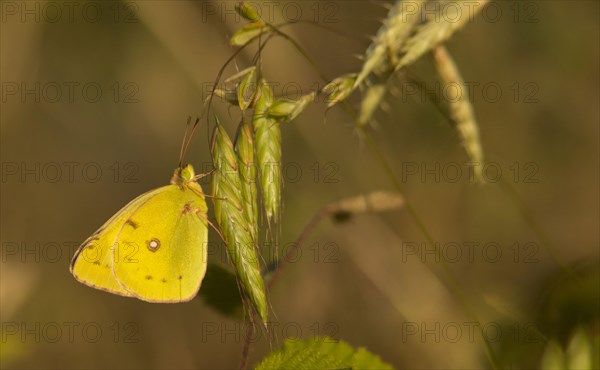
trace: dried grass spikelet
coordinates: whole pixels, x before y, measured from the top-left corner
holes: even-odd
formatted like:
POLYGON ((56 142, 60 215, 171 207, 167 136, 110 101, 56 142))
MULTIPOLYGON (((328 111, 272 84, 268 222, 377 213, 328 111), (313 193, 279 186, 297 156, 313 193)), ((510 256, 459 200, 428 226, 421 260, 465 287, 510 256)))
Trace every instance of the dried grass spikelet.
POLYGON ((469 100, 466 86, 458 68, 446 48, 441 45, 432 50, 436 68, 441 78, 445 84, 451 84, 456 86, 460 94, 456 100, 452 100, 447 102, 450 112, 450 116, 461 138, 461 140, 469 158, 475 164, 474 168, 476 179, 480 182, 484 182, 481 167, 483 164, 483 152, 480 140, 478 127, 472 105, 469 100))
POLYGON ((409 1, 397 1, 389 12, 387 17, 372 43, 367 50, 363 66, 354 84, 354 89, 362 84, 364 88, 358 119, 359 126, 364 126, 370 121, 375 111, 379 108, 387 93, 390 82, 395 70, 398 56, 401 52, 402 47, 420 19, 425 0, 409 1))
POLYGON ((375 74, 371 74, 368 78, 366 86, 361 100, 358 118, 358 126, 365 126, 371 119, 375 112, 381 105, 388 91, 390 82, 393 75, 393 70, 385 70, 375 74))
POLYGON ((401 208, 404 204, 404 199, 397 193, 381 191, 375 191, 373 192, 343 199, 329 205, 327 209, 328 213, 340 213, 340 212, 352 214, 371 212, 381 212, 401 208))
POLYGON ((364 125, 370 118, 383 99, 387 91, 387 83, 395 68, 396 54, 400 53, 401 47, 410 34, 420 17, 422 5, 426 2, 425 0, 409 1, 397 1, 390 10, 382 25, 365 53, 364 62, 360 72, 356 74, 346 74, 335 79, 323 88, 323 92, 328 93, 327 107, 329 108, 338 103, 345 100, 353 91, 361 85, 365 86, 359 118, 359 125, 364 125))
POLYGON ((418 26, 413 36, 409 38, 402 47, 402 55, 398 63, 395 68, 397 70, 413 63, 424 54, 449 38, 455 32, 461 28, 470 21, 472 21, 474 16, 481 10, 488 0, 471 1, 467 0, 443 0, 436 4, 438 12, 433 15, 422 24, 418 26))
POLYGON ((356 79, 354 87, 363 86, 364 88, 358 120, 358 125, 365 125, 370 121, 374 113, 381 104, 387 93, 390 82, 395 72, 413 63, 424 54, 449 38, 456 31, 472 20, 474 15, 480 11, 488 0, 474 2, 467 0, 446 0, 436 1, 418 0, 416 1, 397 1, 391 9, 383 25, 379 30, 372 43, 367 50, 363 67, 356 79), (433 3, 435 12, 423 12, 423 8, 433 3))
POLYGON ((356 79, 354 86, 356 89, 372 72, 377 74, 395 69, 396 56, 400 54, 403 45, 417 23, 421 18, 421 13, 426 0, 415 0, 413 1, 397 1, 390 10, 382 26, 378 31, 373 41, 367 50, 362 68, 356 79))
POLYGON ((214 211, 216 219, 226 243, 229 256, 233 264, 243 292, 264 322, 268 320, 268 308, 264 283, 253 237, 244 213, 244 200, 241 189, 241 180, 238 171, 238 160, 231 141, 225 130, 217 121, 212 139, 211 148, 215 170, 212 181, 214 211))
POLYGON ((327 95, 327 101, 326 99, 327 108, 331 108, 336 104, 340 102, 345 100, 354 90, 355 81, 358 74, 354 73, 349 73, 336 78, 322 88, 322 92, 327 95))

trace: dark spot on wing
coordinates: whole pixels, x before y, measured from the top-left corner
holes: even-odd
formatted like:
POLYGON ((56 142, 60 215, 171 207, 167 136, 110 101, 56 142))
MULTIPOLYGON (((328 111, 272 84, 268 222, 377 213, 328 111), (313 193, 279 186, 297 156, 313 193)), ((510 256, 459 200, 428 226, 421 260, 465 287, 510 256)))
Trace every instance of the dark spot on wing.
POLYGON ((139 225, 137 223, 130 219, 128 219, 125 223, 126 225, 130 225, 133 229, 137 229, 139 225))
POLYGON ((182 280, 182 275, 179 275, 178 278, 180 280, 182 280))
POLYGON ((148 275, 144 278, 147 280, 152 280, 152 276, 150 275, 148 275))
POLYGON ((182 215, 184 215, 188 213, 197 213, 202 211, 200 208, 192 206, 192 205, 191 201, 190 203, 186 203, 183 207, 182 211, 179 213, 182 215))
POLYGON ((167 281, 164 277, 161 281, 164 283, 168 282, 167 281))
POLYGON ((94 261, 93 264, 96 265, 100 266, 100 262, 98 261, 94 261))
POLYGON ((190 203, 186 203, 183 207, 182 212, 181 210, 181 215, 186 215, 184 214, 191 212, 192 210, 192 206, 191 208, 190 203))
POLYGON ((147 247, 151 252, 155 252, 160 248, 161 244, 160 240, 156 238, 152 238, 151 240, 147 242, 147 247))

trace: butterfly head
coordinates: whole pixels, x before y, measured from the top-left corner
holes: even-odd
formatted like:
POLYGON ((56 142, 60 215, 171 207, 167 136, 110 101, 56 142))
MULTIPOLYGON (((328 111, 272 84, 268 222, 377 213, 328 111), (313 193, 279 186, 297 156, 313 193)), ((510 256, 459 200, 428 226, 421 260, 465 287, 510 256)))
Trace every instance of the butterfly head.
POLYGON ((179 185, 187 183, 195 180, 195 171, 191 163, 184 166, 177 168, 174 173, 171 179, 171 184, 175 184, 179 185))

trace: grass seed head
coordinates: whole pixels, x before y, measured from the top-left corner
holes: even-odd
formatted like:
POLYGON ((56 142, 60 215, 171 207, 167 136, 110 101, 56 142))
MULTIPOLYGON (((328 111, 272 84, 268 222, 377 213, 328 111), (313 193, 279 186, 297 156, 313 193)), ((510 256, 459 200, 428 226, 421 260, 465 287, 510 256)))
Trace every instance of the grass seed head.
POLYGON ((213 190, 213 202, 216 219, 226 243, 229 256, 233 264, 243 292, 264 322, 268 319, 268 308, 265 289, 254 239, 244 213, 245 205, 242 193, 240 176, 238 172, 238 160, 231 141, 224 128, 217 122, 213 135, 211 147, 215 170, 212 180, 213 190))

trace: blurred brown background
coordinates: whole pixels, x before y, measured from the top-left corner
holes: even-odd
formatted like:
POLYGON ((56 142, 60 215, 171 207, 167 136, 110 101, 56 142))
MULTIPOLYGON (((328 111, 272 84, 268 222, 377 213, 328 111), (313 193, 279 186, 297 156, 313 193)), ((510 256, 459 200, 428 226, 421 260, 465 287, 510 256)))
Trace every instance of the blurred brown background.
MULTIPOLYGON (((97 291, 77 283, 68 272, 68 263, 77 245, 127 202, 144 191, 167 184, 177 160, 187 117, 200 115, 203 101, 220 67, 233 52, 227 38, 244 24, 234 13, 234 2, 141 1, 127 2, 1 2, 2 83, 1 152, 2 171, 1 214, 2 267, 1 290, 2 350, 0 356, 2 368, 236 368, 245 333, 243 324, 214 311, 199 298, 188 304, 164 305, 150 304, 97 291)), ((417 94, 406 94, 408 86, 398 79, 387 110, 377 112, 372 135, 425 224, 452 262, 448 263, 501 359, 517 347, 537 354, 542 342, 525 340, 551 280, 560 274, 560 265, 597 264, 599 239, 598 159, 599 3, 590 1, 494 2, 447 43, 466 80, 474 86, 472 96, 492 179, 500 178, 518 193, 523 205, 498 183, 478 186, 469 182, 464 152, 453 129, 430 101, 417 94), (456 167, 464 171, 454 182, 456 167)), ((326 220, 307 241, 300 260, 289 265, 270 295, 277 326, 275 347, 286 337, 329 335, 369 349, 397 368, 479 368, 488 366, 479 336, 469 336, 471 320, 444 283, 441 264, 423 250, 413 256, 410 247, 426 241, 408 213, 403 209, 377 214, 359 215, 339 225, 326 220)), ((379 163, 355 132, 349 115, 337 107, 324 115, 324 104, 318 103, 282 128, 284 165, 288 180, 285 185, 281 245, 293 241, 310 217, 327 202, 376 190, 395 190, 379 163)), ((343 32, 344 36, 302 22, 285 29, 301 43, 329 79, 361 68, 355 55, 363 54, 386 12, 385 2, 341 1, 277 1, 262 5, 274 23, 299 19, 318 22, 343 32)), ((263 71, 278 96, 311 91, 324 85, 304 59, 283 39, 274 39, 263 51, 263 71)), ((186 159, 199 168, 210 161, 205 123, 197 133, 186 159)), ((434 87, 430 57, 426 56, 409 70, 419 78, 434 87)), ((240 114, 215 101, 215 109, 233 136, 240 114)), ((255 364, 270 348, 264 337, 255 344, 250 363, 255 364)), ((256 48, 251 48, 236 60, 240 69, 249 65, 256 48)))

